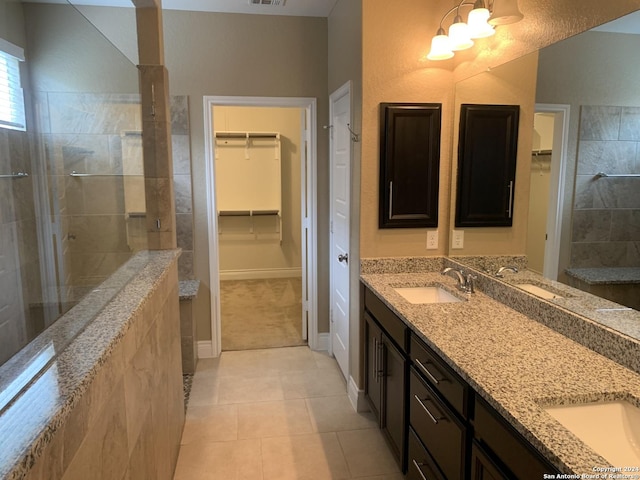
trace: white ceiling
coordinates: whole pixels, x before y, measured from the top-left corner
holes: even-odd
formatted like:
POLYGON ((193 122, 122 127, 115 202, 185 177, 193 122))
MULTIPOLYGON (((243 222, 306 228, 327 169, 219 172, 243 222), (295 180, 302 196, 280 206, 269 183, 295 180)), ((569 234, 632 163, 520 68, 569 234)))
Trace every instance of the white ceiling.
MULTIPOLYGON (((284 0, 284 6, 251 5, 249 0, 162 0, 163 9, 193 11, 235 13, 297 16, 328 17, 338 0, 284 0)), ((133 7, 131 0, 69 0, 69 3, 76 5, 127 7, 133 7)), ((63 0, 22 0, 46 3, 68 3, 63 0)))

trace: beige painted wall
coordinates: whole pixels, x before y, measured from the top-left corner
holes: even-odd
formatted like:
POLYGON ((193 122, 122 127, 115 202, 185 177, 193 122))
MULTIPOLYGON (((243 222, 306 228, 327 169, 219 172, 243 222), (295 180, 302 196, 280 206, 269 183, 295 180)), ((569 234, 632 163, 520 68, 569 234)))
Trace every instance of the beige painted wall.
MULTIPOLYGON (((211 339, 210 319, 209 240, 207 230, 207 215, 205 169, 203 95, 245 96, 316 97, 319 126, 327 124, 328 112, 327 61, 327 18, 321 18, 206 13, 200 12, 164 11, 165 58, 169 73, 171 94, 190 95, 190 109, 194 226, 194 275, 202 282, 199 294, 194 304, 199 340, 211 339)), ((318 331, 328 332, 328 226, 329 193, 328 174, 328 138, 325 130, 319 127, 318 132, 318 296, 318 331)))
POLYGON ((21 2, 13 0, 0 0, 0 38, 1 38, 23 48, 25 47, 26 43, 24 28, 24 16, 21 2))
POLYGON ((541 50, 540 55, 536 99, 537 103, 556 103, 569 104, 571 109, 569 124, 566 173, 564 188, 565 195, 562 210, 565 221, 561 233, 561 246, 559 272, 563 272, 569 265, 571 233, 571 217, 576 169, 577 145, 580 105, 617 105, 640 106, 640 95, 637 88, 638 78, 640 78, 640 50, 638 46, 637 36, 599 32, 587 32, 541 50))
MULTIPOLYGON (((281 168, 282 222, 282 244, 278 239, 274 218, 225 217, 218 219, 224 231, 219 236, 219 263, 221 273, 238 270, 288 269, 301 267, 301 120, 302 110, 297 108, 243 107, 218 106, 213 108, 213 131, 279 132, 281 136, 280 146, 281 168), (260 227, 260 233, 257 237, 249 234, 247 228, 253 225, 255 230, 260 227), (234 228, 226 233, 224 227, 225 221, 227 226, 234 228)), ((260 141, 265 147, 267 156, 272 153, 271 146, 273 141, 260 141)), ((217 158, 225 154, 225 150, 223 146, 218 150, 217 158)), ((226 181, 223 177, 217 176, 216 183, 226 181)))
POLYGON ((361 257, 424 255, 441 255, 446 253, 449 198, 451 145, 453 108, 453 85, 451 72, 440 68, 428 68, 426 63, 419 60, 428 53, 429 34, 424 32, 436 31, 439 19, 435 12, 446 11, 450 2, 443 0, 428 3, 421 0, 407 0, 400 4, 381 0, 367 0, 363 5, 363 104, 360 239, 361 257), (442 112, 439 208, 439 249, 426 251, 427 229, 378 229, 379 147, 379 102, 425 102, 442 103, 442 112))
POLYGON ((56 92, 135 93, 139 91, 138 69, 104 37, 97 32, 95 27, 70 5, 52 5, 25 3, 24 7, 27 37, 29 43, 25 52, 29 65, 33 90, 56 92))

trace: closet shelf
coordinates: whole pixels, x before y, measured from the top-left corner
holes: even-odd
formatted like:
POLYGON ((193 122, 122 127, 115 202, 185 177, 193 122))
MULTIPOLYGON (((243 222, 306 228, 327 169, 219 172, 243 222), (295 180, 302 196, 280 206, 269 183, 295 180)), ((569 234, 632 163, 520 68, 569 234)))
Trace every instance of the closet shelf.
POLYGON ((280 215, 280 210, 222 210, 218 212, 218 216, 257 216, 280 215))
POLYGON ((276 132, 243 132, 221 131, 217 131, 215 134, 215 138, 232 139, 238 139, 261 138, 269 138, 278 139, 280 138, 280 134, 276 132))

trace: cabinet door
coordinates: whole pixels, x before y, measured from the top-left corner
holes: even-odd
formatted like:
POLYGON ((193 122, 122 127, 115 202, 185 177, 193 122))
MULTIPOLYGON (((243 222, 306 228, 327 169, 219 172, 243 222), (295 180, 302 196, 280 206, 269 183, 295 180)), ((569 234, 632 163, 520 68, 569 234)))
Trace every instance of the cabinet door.
POLYGON ((365 369, 366 373, 365 380, 365 394, 368 399, 374 415, 380 423, 382 380, 382 357, 381 330, 370 316, 365 311, 364 316, 365 320, 364 324, 365 346, 365 369))
POLYGON ((509 478, 484 452, 480 446, 474 441, 472 445, 471 456, 471 480, 508 480, 509 478))
POLYGON ((396 348, 388 337, 383 332, 382 336, 384 373, 383 394, 383 404, 382 427, 389 440, 403 472, 405 470, 405 461, 404 457, 406 437, 405 391, 406 377, 406 359, 396 348))
POLYGON ((455 223, 456 227, 512 226, 512 221, 517 149, 519 105, 471 105, 463 104, 461 107, 458 161, 456 214, 455 223))
POLYGON ((397 104, 381 103, 380 108, 380 157, 380 197, 379 228, 418 227, 437 227, 438 219, 438 199, 440 148, 441 104, 397 104))

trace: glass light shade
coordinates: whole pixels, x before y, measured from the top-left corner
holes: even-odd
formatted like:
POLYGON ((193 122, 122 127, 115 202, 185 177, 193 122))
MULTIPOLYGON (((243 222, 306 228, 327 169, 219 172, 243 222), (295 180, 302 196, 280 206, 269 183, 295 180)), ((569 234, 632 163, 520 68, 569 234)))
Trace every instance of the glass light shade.
POLYGON ((437 35, 432 38, 431 45, 431 49, 428 55, 427 54, 427 59, 432 60, 445 60, 453 57, 454 55, 450 45, 450 41, 448 36, 443 33, 437 35))
POLYGON ((468 25, 470 32, 470 37, 473 39, 489 37, 495 34, 494 28, 486 22, 490 16, 489 10, 485 8, 475 8, 470 11, 468 18, 468 25))
POLYGON ((471 39, 468 25, 461 20, 460 17, 456 17, 456 19, 449 29, 449 37, 452 50, 457 51, 464 50, 472 47, 474 43, 471 39))
POLYGON ((505 25, 518 22, 525 16, 519 11, 517 0, 494 0, 493 9, 490 17, 488 23, 495 26, 500 25, 505 25))

